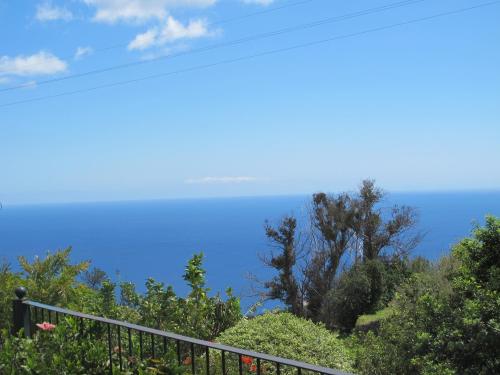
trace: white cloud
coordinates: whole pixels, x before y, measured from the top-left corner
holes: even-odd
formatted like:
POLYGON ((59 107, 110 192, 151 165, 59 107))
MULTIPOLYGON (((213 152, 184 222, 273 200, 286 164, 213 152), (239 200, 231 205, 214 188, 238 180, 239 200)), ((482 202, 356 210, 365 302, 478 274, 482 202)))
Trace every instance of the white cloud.
POLYGON ((275 1, 273 0, 243 0, 244 3, 249 4, 254 4, 266 6, 271 4, 275 1))
POLYGON ((11 75, 23 76, 44 75, 49 75, 66 71, 67 67, 67 63, 50 53, 43 51, 37 53, 29 56, 24 56, 20 55, 15 57, 4 56, 0 57, 0 76, 11 75))
POLYGON ((128 48, 130 50, 138 49, 143 50, 152 46, 155 44, 159 33, 157 28, 153 28, 143 33, 139 34, 129 43, 128 48))
POLYGON ((153 46, 159 46, 182 39, 191 39, 210 36, 214 34, 208 30, 206 21, 200 19, 188 21, 190 22, 185 25, 179 21, 168 15, 165 25, 162 27, 155 27, 150 29, 143 33, 137 35, 128 45, 128 49, 132 50, 136 49, 143 50, 153 46))
POLYGON ((73 19, 73 14, 68 9, 54 6, 49 2, 45 2, 37 5, 37 11, 35 16, 37 20, 44 22, 45 21, 51 21, 60 20, 69 21, 73 19))
POLYGON ((168 14, 170 9, 177 7, 207 7, 215 4, 217 0, 82 0, 89 6, 94 7, 96 11, 93 18, 96 22, 114 23, 118 21, 123 21, 144 22, 151 19, 164 19, 168 14))
POLYGON ((75 60, 79 60, 86 56, 88 56, 92 54, 93 53, 93 49, 92 48, 88 46, 84 47, 79 46, 76 50, 74 57, 75 60))
POLYGON ((0 75, 0 84, 6 84, 10 82, 10 79, 7 77, 1 77, 0 75))
POLYGON ((256 181, 258 179, 254 177, 244 176, 240 176, 232 177, 227 176, 223 177, 206 177, 194 179, 189 179, 184 182, 190 184, 236 184, 256 181))

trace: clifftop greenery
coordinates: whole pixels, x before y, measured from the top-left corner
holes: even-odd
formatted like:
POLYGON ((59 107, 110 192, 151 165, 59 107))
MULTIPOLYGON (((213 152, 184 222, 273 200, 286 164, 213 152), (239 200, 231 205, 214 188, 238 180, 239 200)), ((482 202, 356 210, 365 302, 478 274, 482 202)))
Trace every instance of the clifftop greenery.
MULTIPOLYGON (((500 219, 490 216, 483 227, 477 226, 470 237, 456 244, 449 255, 434 263, 422 258, 409 258, 408 253, 420 237, 413 229, 416 218, 411 208, 393 207, 384 213, 378 205, 383 195, 370 181, 365 181, 357 194, 332 196, 314 194, 311 212, 311 231, 305 244, 298 240, 297 223, 294 217, 286 217, 276 229, 267 225, 266 234, 280 251, 265 260, 276 270, 276 276, 265 284, 267 297, 282 300, 286 311, 275 311, 247 318, 242 315, 238 298, 228 289, 224 295, 211 295, 206 283, 201 254, 194 255, 184 270, 184 278, 190 289, 185 297, 178 296, 172 287, 151 279, 146 280, 146 293, 139 294, 132 283, 114 283, 99 269, 89 269, 89 262, 71 264, 71 248, 56 252, 31 262, 20 256, 20 272, 15 272, 5 263, 0 268, 0 374, 66 373, 77 374, 101 373, 108 360, 105 346, 81 334, 72 319, 63 320, 51 333, 40 329, 32 340, 9 336, 8 329, 12 318, 11 303, 14 288, 21 285, 28 288, 30 298, 41 302, 117 319, 280 356, 362 374, 500 374, 500 219)), ((184 374, 190 372, 189 365, 177 366, 173 354, 153 363, 130 358, 128 374, 184 374)), ((253 374, 253 358, 245 358, 245 371, 253 374)), ((228 357, 228 375, 238 364, 228 357)), ((209 361, 217 368, 216 353, 209 361)))

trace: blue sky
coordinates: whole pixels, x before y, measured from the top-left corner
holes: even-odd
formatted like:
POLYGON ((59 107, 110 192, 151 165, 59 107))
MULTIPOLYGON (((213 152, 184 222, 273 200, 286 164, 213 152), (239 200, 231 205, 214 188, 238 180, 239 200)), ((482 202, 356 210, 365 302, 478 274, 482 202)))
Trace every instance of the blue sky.
POLYGON ((374 178, 389 191, 500 189, 500 4, 288 51, 139 82, 49 99, 53 95, 210 64, 343 35, 347 35, 484 3, 486 1, 438 0, 420 1, 380 12, 201 52, 200 48, 395 3, 390 1, 274 0, 124 0, 0 1, 0 202, 7 203, 89 201, 193 197, 293 194, 352 189, 364 178, 374 178), (44 81, 138 61, 150 61, 133 67, 48 83, 44 81), (4 106, 36 98, 43 100, 4 106))

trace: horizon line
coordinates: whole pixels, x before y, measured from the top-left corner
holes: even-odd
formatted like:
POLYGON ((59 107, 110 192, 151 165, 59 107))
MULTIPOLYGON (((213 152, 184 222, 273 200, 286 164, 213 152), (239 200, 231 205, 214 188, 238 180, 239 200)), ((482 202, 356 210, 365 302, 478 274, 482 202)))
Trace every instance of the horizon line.
MULTIPOLYGON (((118 199, 75 200, 59 201, 29 202, 16 202, 10 203, 7 201, 0 201, 0 209, 15 206, 34 206, 57 205, 97 204, 116 203, 129 203, 152 202, 179 201, 205 201, 209 200, 234 199, 267 198, 281 198, 310 196, 319 192, 324 192, 327 190, 317 190, 313 192, 302 193, 266 194, 244 195, 199 196, 160 197, 142 198, 118 199)), ((500 188, 474 188, 472 189, 434 189, 412 190, 396 190, 382 189, 387 195, 396 194, 446 194, 469 193, 500 193, 500 188)), ((329 194, 334 194, 344 192, 353 192, 356 190, 343 190, 336 192, 326 192, 329 194)))

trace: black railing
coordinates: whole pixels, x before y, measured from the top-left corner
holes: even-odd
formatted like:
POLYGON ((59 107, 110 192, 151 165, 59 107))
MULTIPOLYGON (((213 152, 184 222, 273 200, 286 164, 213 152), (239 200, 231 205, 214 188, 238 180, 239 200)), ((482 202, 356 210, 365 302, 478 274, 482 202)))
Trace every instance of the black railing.
POLYGON ((123 370, 125 366, 124 362, 123 353, 131 357, 135 355, 142 360, 158 358, 166 354, 169 348, 174 348, 177 365, 189 366, 192 374, 219 374, 226 375, 254 373, 258 375, 272 373, 280 375, 293 369, 296 374, 301 375, 311 374, 330 375, 350 375, 345 372, 292 360, 193 338, 173 333, 146 327, 126 322, 91 315, 27 300, 26 295, 26 289, 20 287, 15 290, 17 299, 13 301, 13 322, 12 333, 16 334, 23 329, 26 336, 30 337, 36 327, 37 322, 59 323, 62 317, 69 316, 78 320, 80 333, 84 333, 86 320, 98 325, 101 336, 107 340, 109 360, 109 373, 112 374, 114 365, 123 370), (244 362, 250 358, 252 362, 251 369, 244 369, 244 362), (138 341, 138 346, 133 343, 138 341))

